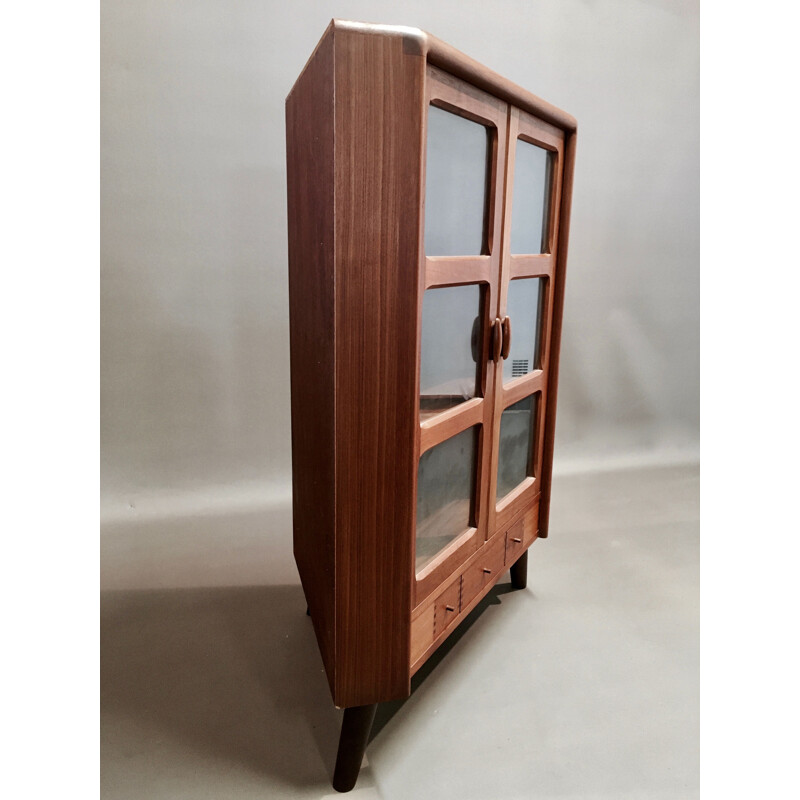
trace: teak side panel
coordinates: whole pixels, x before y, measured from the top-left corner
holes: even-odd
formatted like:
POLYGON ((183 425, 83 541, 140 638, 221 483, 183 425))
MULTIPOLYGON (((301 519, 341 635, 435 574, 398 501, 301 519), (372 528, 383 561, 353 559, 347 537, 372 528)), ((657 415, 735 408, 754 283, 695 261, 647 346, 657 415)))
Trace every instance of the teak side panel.
POLYGON ((335 28, 336 255, 336 620, 337 667, 334 700, 337 706, 350 706, 406 697, 410 690, 410 619, 415 509, 413 494, 416 466, 416 321, 420 219, 420 162, 422 151, 422 96, 425 62, 418 50, 401 36, 371 36, 335 28))
POLYGON ((325 35, 286 101, 289 293, 291 376, 293 507, 293 549, 332 693, 336 666, 334 603, 335 584, 334 479, 335 456, 334 383, 334 182, 333 36, 325 35))

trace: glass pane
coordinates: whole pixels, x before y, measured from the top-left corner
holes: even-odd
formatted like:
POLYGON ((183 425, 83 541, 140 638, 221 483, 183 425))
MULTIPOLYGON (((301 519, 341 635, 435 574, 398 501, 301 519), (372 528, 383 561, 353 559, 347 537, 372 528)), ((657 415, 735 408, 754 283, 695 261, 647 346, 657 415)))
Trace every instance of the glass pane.
POLYGON ((545 278, 529 278, 510 281, 509 286, 506 312, 511 322, 511 345, 508 356, 503 365, 503 381, 507 382, 540 368, 540 348, 545 282, 545 278))
POLYGON ((433 106, 429 106, 427 141, 425 231, 425 252, 431 256, 479 255, 485 252, 485 225, 490 148, 489 130, 484 126, 433 106))
POLYGON ((422 317, 420 384, 420 416, 422 420, 471 398, 476 395, 481 337, 480 313, 481 297, 479 284, 430 289, 424 293, 422 317))
POLYGON ((550 205, 550 189, 553 158, 550 152, 540 147, 518 139, 516 145, 512 210, 511 241, 511 252, 518 254, 539 254, 549 252, 548 238, 550 205))
POLYGON ((520 484, 533 471, 529 469, 533 445, 533 420, 535 420, 539 393, 527 397, 505 409, 502 413, 500 427, 497 484, 496 496, 499 501, 520 484))
POLYGON ((426 451, 420 458, 418 472, 416 542, 416 570, 418 571, 449 543, 470 527, 471 521, 478 427, 474 426, 426 451))

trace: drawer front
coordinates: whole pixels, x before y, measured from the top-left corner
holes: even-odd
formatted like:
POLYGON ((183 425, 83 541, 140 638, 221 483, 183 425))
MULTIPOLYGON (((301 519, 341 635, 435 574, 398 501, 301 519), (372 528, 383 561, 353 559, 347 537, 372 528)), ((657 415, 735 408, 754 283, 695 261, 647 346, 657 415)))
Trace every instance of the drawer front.
POLYGON ((434 606, 430 604, 416 619, 411 622, 411 664, 415 663, 424 653, 434 641, 434 606))
POLYGON ((538 503, 534 508, 525 513, 516 523, 509 528, 506 534, 505 549, 505 567, 511 567, 519 557, 535 539, 538 533, 538 516, 539 508, 538 503))
POLYGON ((434 604, 434 638, 438 637, 459 615, 461 604, 461 576, 439 595, 434 604))
POLYGON ((493 583, 503 571, 505 551, 505 539, 504 535, 498 535, 484 545, 476 562, 471 565, 463 574, 462 583, 462 608, 466 607, 487 585, 493 583))

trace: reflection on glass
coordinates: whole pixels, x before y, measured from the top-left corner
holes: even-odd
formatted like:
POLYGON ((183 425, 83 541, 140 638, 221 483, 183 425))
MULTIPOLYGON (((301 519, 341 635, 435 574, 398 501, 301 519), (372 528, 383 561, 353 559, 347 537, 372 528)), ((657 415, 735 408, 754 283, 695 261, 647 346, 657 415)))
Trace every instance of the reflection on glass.
POLYGON ((480 286, 475 284, 460 286, 428 289, 423 298, 421 346, 420 386, 420 416, 422 420, 475 396, 478 377, 478 367, 481 343, 480 306, 480 286))
POLYGON ((474 426, 429 449, 420 457, 418 473, 416 537, 416 571, 421 570, 441 549, 471 526, 473 489, 475 482, 475 469, 478 427, 474 426))
POLYGON ((496 497, 500 500, 520 484, 532 471, 531 467, 533 443, 533 421, 536 417, 539 393, 526 398, 506 408, 502 413, 500 425, 499 448, 496 497))
POLYGON ((549 252, 548 239, 550 203, 553 156, 550 152, 540 147, 518 139, 516 145, 512 210, 511 241, 511 252, 517 254, 539 254, 549 252))
POLYGON ((430 256, 481 255, 485 249, 485 225, 490 146, 489 130, 484 126, 433 106, 429 106, 427 141, 425 227, 425 252, 430 256))
POLYGON ((503 381, 507 382, 540 368, 540 346, 544 300, 545 278, 528 278, 509 281, 509 286, 506 312, 510 319, 512 327, 511 344, 508 357, 503 364, 503 381))

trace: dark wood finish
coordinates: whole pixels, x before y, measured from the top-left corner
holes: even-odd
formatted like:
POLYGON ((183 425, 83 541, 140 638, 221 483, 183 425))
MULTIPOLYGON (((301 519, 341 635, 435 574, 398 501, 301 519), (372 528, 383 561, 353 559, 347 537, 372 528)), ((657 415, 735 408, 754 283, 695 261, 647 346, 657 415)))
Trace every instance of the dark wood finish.
POLYGON ((524 589, 527 587, 528 565, 528 558, 529 550, 525 551, 510 568, 510 575, 512 586, 516 589, 524 589))
POLYGON ((514 586, 525 586, 528 550, 535 539, 547 536, 558 372, 575 148, 575 119, 417 29, 333 21, 310 58, 286 101, 293 474, 294 552, 334 702, 345 711, 334 785, 341 792, 354 786, 377 703, 407 697, 412 676, 509 569, 514 586), (492 129, 488 209, 483 252, 470 256, 427 256, 424 250, 425 155, 428 106, 441 107, 492 129), (426 289, 467 284, 481 285, 481 339, 476 398, 453 404, 453 396, 430 397, 420 409, 419 381, 422 304, 426 289), (419 458, 426 450, 475 425, 479 430, 475 497, 470 525, 417 574, 415 570, 416 495, 419 458), (548 252, 539 255, 511 254, 510 240, 515 152, 518 137, 555 152, 548 252), (502 363, 509 355, 514 321, 506 314, 509 280, 524 277, 545 278, 539 368, 503 386, 502 363), (498 504, 495 499, 500 417, 504 408, 533 393, 538 395, 531 475, 498 504))
POLYGON ((403 39, 395 36, 368 36, 331 24, 287 99, 287 154, 292 382, 292 414, 295 554, 335 704, 344 708, 409 695, 410 624, 411 580, 413 573, 414 488, 418 438, 416 381, 418 272, 415 268, 420 238, 420 172, 424 59, 403 47, 403 39))
POLYGON ((415 664, 433 643, 434 639, 434 623, 435 607, 431 602, 411 621, 411 664, 415 664))
POLYGON ((336 567, 337 670, 335 693, 336 705, 353 706, 409 695, 410 619, 403 611, 412 605, 409 575, 413 574, 414 485, 416 479, 417 341, 418 276, 415 268, 421 235, 420 178, 424 59, 403 46, 403 39, 395 36, 365 36, 352 30, 335 28, 335 246, 336 386, 336 567))
POLYGON ((290 346, 291 364, 292 451, 294 554, 331 691, 334 692, 335 660, 335 443, 334 304, 334 190, 333 39, 330 26, 306 65, 286 101, 290 346))
POLYGON ((414 28, 379 25, 334 19, 333 25, 373 35, 382 35, 402 37, 407 48, 419 53, 430 63, 459 78, 566 131, 573 131, 578 128, 575 118, 505 78, 427 32, 414 28))
POLYGON ((335 790, 341 792, 347 792, 354 789, 369 739, 377 708, 377 704, 368 704, 360 706, 345 708, 342 724, 336 762, 332 784, 335 790))

